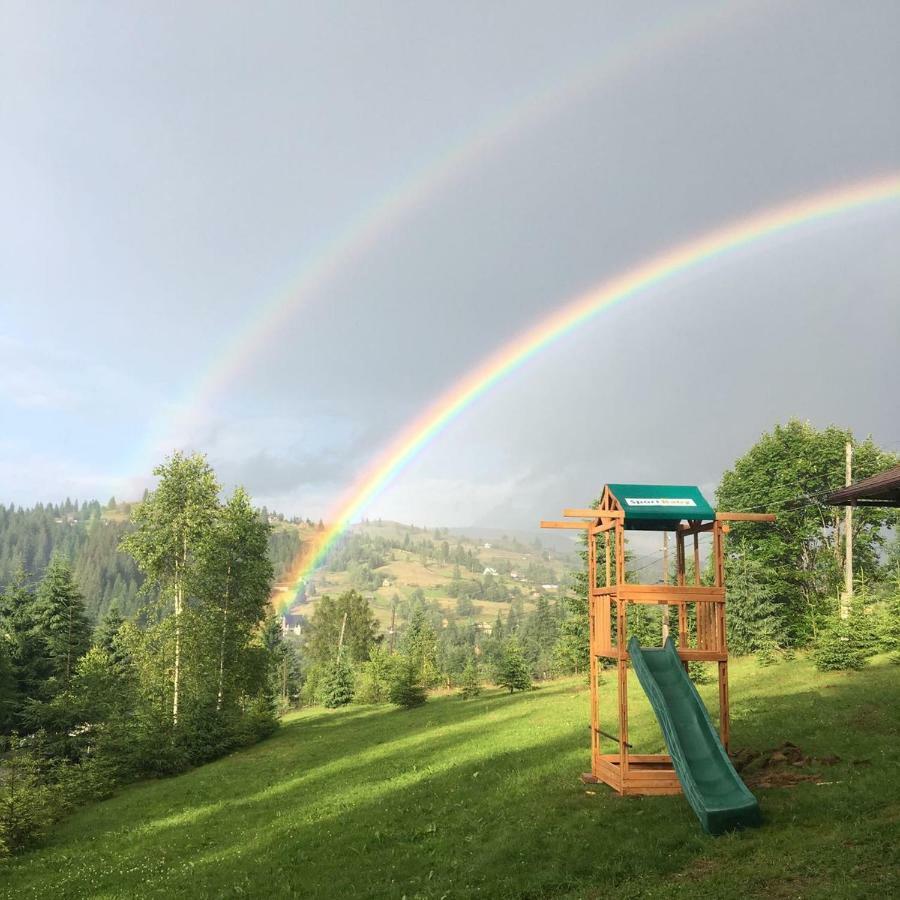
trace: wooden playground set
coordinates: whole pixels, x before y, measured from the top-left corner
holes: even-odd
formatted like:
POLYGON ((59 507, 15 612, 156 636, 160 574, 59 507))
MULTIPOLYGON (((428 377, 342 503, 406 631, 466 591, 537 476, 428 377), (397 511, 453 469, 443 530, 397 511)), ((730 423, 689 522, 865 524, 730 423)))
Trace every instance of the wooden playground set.
POLYGON ((672 485, 607 484, 596 508, 564 510, 565 521, 542 521, 541 527, 586 530, 589 598, 591 741, 591 772, 581 776, 587 782, 604 782, 622 795, 686 794, 706 830, 715 833, 735 825, 759 823, 757 803, 738 777, 727 757, 729 741, 728 655, 726 632, 726 598, 723 545, 730 521, 773 522, 774 514, 714 511, 696 486, 672 485), (675 584, 640 584, 627 581, 625 535, 626 530, 675 532, 675 584), (629 662, 646 691, 660 723, 670 754, 632 754, 628 726, 628 686, 629 662), (676 635, 662 634, 663 648, 642 648, 629 634, 629 607, 633 604, 661 605, 664 609, 663 623, 668 623, 668 606, 677 609, 676 635), (686 673, 691 660, 718 664, 718 739, 706 711, 686 673), (604 659, 612 662, 616 670, 617 734, 600 718, 600 670, 604 659), (712 585, 701 584, 700 534, 708 532, 712 535, 711 565, 712 585), (687 583, 687 541, 692 540, 693 580, 687 583), (616 752, 603 752, 603 740, 616 744, 616 752))

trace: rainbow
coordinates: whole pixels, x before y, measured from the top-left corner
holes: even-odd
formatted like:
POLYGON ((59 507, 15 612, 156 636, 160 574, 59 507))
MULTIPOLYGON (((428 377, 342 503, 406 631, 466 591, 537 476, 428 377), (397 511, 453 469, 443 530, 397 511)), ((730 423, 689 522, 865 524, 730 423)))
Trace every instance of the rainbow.
POLYGON ((383 454, 376 459, 339 504, 330 520, 331 524, 313 541, 305 544, 289 572, 288 589, 272 598, 279 613, 291 605, 297 588, 324 559, 331 547, 352 522, 446 426, 482 395, 537 354, 610 306, 635 296, 714 259, 804 226, 864 207, 900 199, 900 172, 824 192, 751 215, 670 249, 594 287, 570 301, 488 357, 455 384, 398 435, 383 454))
POLYGON ((167 405, 124 465, 121 479, 127 484, 134 472, 144 472, 175 444, 181 444, 202 410, 280 334, 302 305, 351 268, 366 253, 463 174, 510 141, 521 136, 566 106, 667 52, 720 26, 734 26, 771 3, 758 1, 699 8, 687 14, 681 11, 619 43, 598 59, 574 68, 562 81, 532 92, 407 175, 402 181, 374 198, 362 211, 309 253, 287 288, 254 306, 249 317, 187 386, 179 400, 167 405))

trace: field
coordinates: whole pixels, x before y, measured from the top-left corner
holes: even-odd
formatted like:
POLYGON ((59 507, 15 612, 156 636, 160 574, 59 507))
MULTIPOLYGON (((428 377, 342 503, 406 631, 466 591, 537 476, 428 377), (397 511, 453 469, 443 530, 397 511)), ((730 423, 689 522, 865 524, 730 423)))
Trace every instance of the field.
MULTIPOLYGON (((900 890, 900 671, 881 657, 861 673, 819 675, 804 658, 762 669, 749 659, 732 665, 733 745, 767 752, 789 740, 813 759, 798 767, 784 761, 749 774, 767 821, 762 829, 715 839, 703 835, 683 797, 619 799, 601 785, 588 789, 578 781, 588 755, 587 687, 581 678, 548 683, 532 693, 509 695, 492 690, 473 702, 442 695, 410 713, 385 707, 303 711, 288 717, 279 733, 261 745, 172 779, 133 785, 107 801, 84 809, 61 825, 43 848, 5 863, 5 897, 491 897, 831 897, 896 896, 900 890)), ((641 746, 660 745, 648 707, 635 694, 632 730, 641 746)))

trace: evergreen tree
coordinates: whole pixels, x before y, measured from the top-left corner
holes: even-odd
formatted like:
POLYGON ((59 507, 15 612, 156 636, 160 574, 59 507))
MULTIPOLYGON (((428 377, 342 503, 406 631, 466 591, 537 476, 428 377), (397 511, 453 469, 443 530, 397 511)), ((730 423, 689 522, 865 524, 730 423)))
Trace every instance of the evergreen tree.
POLYGON ((497 684, 506 688, 511 693, 517 690, 522 691, 531 689, 531 677, 523 655, 522 650, 516 637, 512 635, 504 644, 503 653, 495 679, 497 684))
POLYGON ((464 699, 468 699, 476 697, 480 695, 482 691, 482 687, 479 670, 474 656, 470 656, 466 664, 462 674, 459 694, 464 699))
POLYGON ((321 694, 323 705, 328 708, 334 708, 351 703, 354 696, 354 682, 353 673, 347 658, 343 655, 334 660, 325 675, 321 689, 321 694))
POLYGON ((416 660, 401 656, 396 665, 388 693, 388 699, 393 704, 408 709, 424 704, 427 699, 427 693, 421 679, 421 671, 416 660))
POLYGON ((112 655, 114 650, 115 640, 125 620, 120 614, 118 604, 113 600, 106 613, 97 626, 94 633, 94 644, 112 655))
POLYGON ((782 622, 777 605, 772 598, 771 589, 760 564, 743 545, 739 545, 726 556, 726 578, 728 602, 727 613, 728 642, 729 650, 737 655, 761 651, 771 652, 784 643, 782 622))
POLYGON ((401 644, 401 652, 419 672, 419 679, 424 687, 430 687, 437 683, 439 675, 439 671, 437 663, 437 639, 433 628, 427 619, 425 611, 422 606, 417 606, 413 611, 411 618, 404 632, 401 644))
POLYGON ((53 557, 38 588, 34 605, 34 626, 40 633, 46 643, 55 676, 65 685, 69 684, 76 662, 89 649, 91 641, 91 627, 85 612, 84 600, 74 581, 70 566, 64 558, 58 555, 53 557))

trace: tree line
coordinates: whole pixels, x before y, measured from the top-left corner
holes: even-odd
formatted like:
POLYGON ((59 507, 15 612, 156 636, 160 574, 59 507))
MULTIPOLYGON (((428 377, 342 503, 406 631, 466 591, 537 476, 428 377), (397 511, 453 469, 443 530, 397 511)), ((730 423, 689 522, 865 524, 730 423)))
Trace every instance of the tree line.
POLYGON ((240 487, 223 502, 214 472, 202 456, 174 455, 154 471, 159 484, 133 512, 133 526, 121 539, 119 545, 141 575, 144 603, 139 616, 128 621, 113 604, 95 628, 72 566, 61 551, 52 557, 37 585, 29 582, 22 569, 0 595, 0 719, 5 752, 0 786, 0 848, 13 852, 32 843, 55 817, 77 803, 108 793, 115 785, 139 777, 169 774, 207 761, 262 738, 275 728, 286 657, 279 622, 267 614, 274 572, 268 553, 271 525, 253 509, 249 496, 240 487))

